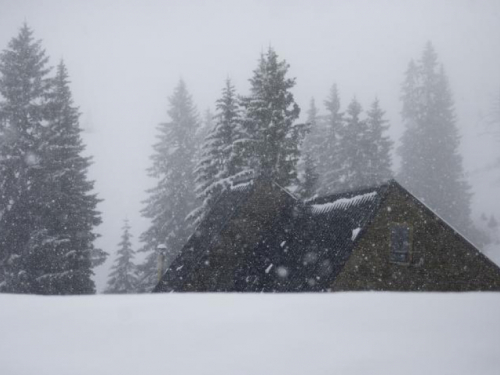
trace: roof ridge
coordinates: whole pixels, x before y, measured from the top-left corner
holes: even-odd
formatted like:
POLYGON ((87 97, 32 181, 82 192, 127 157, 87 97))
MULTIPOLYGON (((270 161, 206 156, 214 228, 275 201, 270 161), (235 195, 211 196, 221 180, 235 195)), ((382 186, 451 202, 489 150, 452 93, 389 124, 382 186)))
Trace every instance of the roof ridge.
POLYGON ((287 189, 282 186, 273 179, 272 182, 274 184, 280 189, 283 191, 293 199, 296 201, 300 201, 301 200, 297 197, 291 192, 287 189))
POLYGON ((498 267, 500 267, 484 253, 470 240, 460 231, 454 226, 446 220, 419 198, 409 189, 404 186, 397 181, 393 179, 393 185, 410 195, 410 196, 424 208, 427 210, 445 225, 449 227, 452 231, 458 237, 470 247, 486 258, 490 263, 498 267))

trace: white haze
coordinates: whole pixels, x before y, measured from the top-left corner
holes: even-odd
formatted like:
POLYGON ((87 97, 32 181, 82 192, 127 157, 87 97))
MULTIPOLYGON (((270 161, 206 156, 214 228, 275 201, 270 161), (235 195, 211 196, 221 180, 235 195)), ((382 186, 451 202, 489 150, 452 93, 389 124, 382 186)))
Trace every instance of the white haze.
POLYGON ((425 43, 432 41, 448 74, 455 100, 462 141, 464 164, 474 191, 474 220, 483 212, 500 214, 498 198, 500 171, 486 171, 498 156, 499 143, 484 134, 494 95, 500 90, 500 1, 484 1, 398 1, 367 0, 349 1, 206 1, 38 1, 0 0, 0 48, 4 49, 25 20, 41 40, 53 66, 63 57, 69 70, 74 98, 82 113, 81 122, 86 131, 87 152, 95 157, 90 176, 96 180, 96 190, 104 201, 99 206, 105 222, 97 229, 102 235, 97 244, 111 255, 106 265, 97 270, 97 287, 102 290, 120 236, 123 219, 128 218, 136 239, 149 223, 139 215, 146 189, 152 186, 146 175, 157 123, 167 120, 167 99, 180 78, 184 79, 200 112, 213 107, 226 78, 231 76, 240 93, 244 94, 260 53, 271 46, 291 65, 290 74, 296 77, 295 97, 304 114, 312 96, 320 106, 334 81, 338 84, 344 106, 355 95, 366 108, 377 95, 391 122, 391 135, 397 142, 402 132, 400 116, 400 87, 409 59, 419 59, 425 43))

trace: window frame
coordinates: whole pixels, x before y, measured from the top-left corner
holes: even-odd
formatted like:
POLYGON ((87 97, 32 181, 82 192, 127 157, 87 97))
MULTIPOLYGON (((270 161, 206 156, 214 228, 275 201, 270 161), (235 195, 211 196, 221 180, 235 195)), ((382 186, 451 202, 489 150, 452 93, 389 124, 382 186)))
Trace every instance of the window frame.
POLYGON ((397 265, 409 266, 412 262, 413 258, 413 227, 410 223, 406 222, 391 222, 389 226, 389 263, 397 265), (400 261, 396 260, 393 254, 403 254, 406 252, 398 251, 394 251, 393 244, 393 229, 398 227, 404 227, 408 229, 408 255, 406 261, 400 261))

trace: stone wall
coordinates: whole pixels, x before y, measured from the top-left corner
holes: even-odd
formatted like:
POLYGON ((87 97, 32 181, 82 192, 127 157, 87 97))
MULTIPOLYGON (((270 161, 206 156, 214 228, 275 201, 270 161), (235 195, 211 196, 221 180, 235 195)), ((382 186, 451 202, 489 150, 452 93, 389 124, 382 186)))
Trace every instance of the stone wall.
POLYGON ((402 189, 393 184, 388 192, 378 212, 359 240, 346 264, 331 286, 332 291, 357 290, 420 291, 453 291, 500 290, 500 269, 428 210, 402 189), (411 257, 408 265, 390 263, 390 228, 393 223, 407 224, 411 230, 411 257))

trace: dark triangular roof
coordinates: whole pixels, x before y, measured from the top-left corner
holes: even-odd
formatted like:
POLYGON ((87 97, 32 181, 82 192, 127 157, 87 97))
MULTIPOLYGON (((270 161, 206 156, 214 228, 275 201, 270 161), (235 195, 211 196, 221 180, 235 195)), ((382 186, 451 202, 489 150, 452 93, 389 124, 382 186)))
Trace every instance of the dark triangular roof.
MULTIPOLYGON (((274 217, 259 240, 254 243, 247 244, 245 252, 240 255, 239 263, 233 271, 235 280, 234 291, 294 291, 325 290, 341 269, 349 257, 354 245, 379 206, 390 183, 377 186, 344 193, 336 194, 306 202, 299 201, 291 195, 287 199, 282 212, 274 217)), ((246 201, 253 193, 260 182, 249 182, 224 191, 219 198, 214 207, 193 234, 169 268, 154 291, 182 291, 194 271, 202 261, 206 261, 211 249, 218 244, 218 236, 232 225, 232 218, 236 215, 245 215, 241 211, 246 201)), ((281 189, 287 197, 289 192, 273 182, 274 187, 281 189)), ((224 273, 228 269, 212 271, 224 273)))
POLYGON ((251 180, 246 182, 224 190, 220 195, 213 207, 204 219, 198 226, 188 240, 178 255, 170 265, 153 292, 162 291, 168 286, 168 290, 178 290, 199 260, 210 248, 213 244, 218 234, 228 223, 233 215, 238 211, 240 206, 248 197, 252 192, 254 188, 254 184, 251 180))

